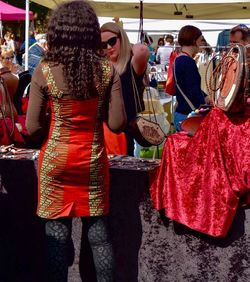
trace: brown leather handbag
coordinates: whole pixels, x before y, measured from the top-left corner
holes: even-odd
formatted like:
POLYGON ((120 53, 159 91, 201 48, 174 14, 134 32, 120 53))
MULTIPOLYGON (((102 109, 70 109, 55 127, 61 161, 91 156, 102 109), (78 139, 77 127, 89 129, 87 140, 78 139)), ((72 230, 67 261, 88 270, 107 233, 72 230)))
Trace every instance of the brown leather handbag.
POLYGON ((13 143, 17 145, 20 145, 24 143, 24 141, 15 124, 15 109, 10 97, 7 86, 5 83, 4 79, 0 76, 0 145, 9 145, 13 143))
POLYGON ((134 135, 134 137, 138 144, 144 147, 156 146, 162 144, 165 139, 165 135, 160 126, 158 123, 148 120, 141 116, 138 116, 137 118, 130 123, 131 128, 134 135))
MULTIPOLYGON (((161 144, 165 139, 166 138, 165 134, 158 123, 156 117, 154 107, 152 101, 152 96, 150 91, 150 87, 146 86, 145 89, 147 94, 147 98, 151 103, 151 107, 153 110, 153 116, 149 115, 149 119, 144 118, 143 116, 143 112, 138 115, 134 120, 130 122, 130 127, 133 133, 134 137, 138 144, 144 147, 157 146, 161 144)), ((133 87, 133 92, 135 96, 135 101, 140 101, 139 96, 139 94, 131 66, 132 83, 133 87)), ((138 107, 136 103, 136 110, 138 114, 138 107)), ((142 105, 139 105, 140 109, 142 109, 142 105)))

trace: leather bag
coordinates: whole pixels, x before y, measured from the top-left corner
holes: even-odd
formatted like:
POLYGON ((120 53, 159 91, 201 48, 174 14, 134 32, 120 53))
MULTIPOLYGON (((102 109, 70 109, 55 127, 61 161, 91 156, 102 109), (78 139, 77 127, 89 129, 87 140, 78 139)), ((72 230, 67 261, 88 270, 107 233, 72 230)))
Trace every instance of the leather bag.
MULTIPOLYGON (((153 104, 152 102, 152 98, 150 90, 150 87, 146 86, 147 99, 151 102, 151 106, 153 110, 154 122, 152 117, 149 114, 149 119, 147 119, 143 117, 143 113, 140 113, 135 119, 130 122, 130 127, 133 133, 134 137, 138 144, 144 147, 157 146, 161 144, 165 139, 165 134, 158 123, 156 121, 156 117, 153 104)), ((134 95, 138 97, 139 97, 139 95, 135 80, 132 69, 132 65, 131 68, 131 73, 132 77, 133 91, 134 95)), ((136 107, 137 113, 139 112, 136 104, 136 107)), ((142 109, 142 105, 139 105, 140 109, 142 109)), ((136 101, 136 97, 135 96, 135 101, 136 101)))
POLYGON ((15 124, 15 120, 14 115, 15 111, 14 106, 12 102, 6 85, 4 80, 0 75, 0 145, 9 145, 13 143, 17 145, 23 144, 24 142, 23 138, 17 128, 15 124))
POLYGON ((144 147, 149 147, 153 145, 156 146, 161 144, 165 139, 165 135, 160 126, 158 123, 146 119, 142 116, 138 116, 137 118, 130 123, 131 128, 135 138, 138 144, 144 147))

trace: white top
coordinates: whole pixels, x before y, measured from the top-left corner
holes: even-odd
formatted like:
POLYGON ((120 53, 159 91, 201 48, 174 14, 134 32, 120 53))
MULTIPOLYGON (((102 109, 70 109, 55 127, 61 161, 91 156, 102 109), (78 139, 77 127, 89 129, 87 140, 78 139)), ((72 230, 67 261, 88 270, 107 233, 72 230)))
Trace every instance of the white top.
POLYGON ((160 64, 167 65, 169 64, 169 61, 170 55, 173 50, 173 45, 171 45, 167 43, 166 45, 165 43, 165 45, 158 48, 156 56, 156 59, 160 64))
POLYGON ((14 53, 15 51, 15 44, 13 39, 9 39, 11 40, 6 40, 6 44, 7 50, 13 50, 14 53))

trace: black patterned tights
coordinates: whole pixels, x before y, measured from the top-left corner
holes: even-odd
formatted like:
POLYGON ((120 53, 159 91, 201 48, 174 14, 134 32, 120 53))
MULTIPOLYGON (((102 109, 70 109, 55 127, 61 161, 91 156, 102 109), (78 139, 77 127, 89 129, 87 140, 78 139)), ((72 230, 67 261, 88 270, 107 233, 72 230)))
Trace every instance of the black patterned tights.
MULTIPOLYGON (((101 282, 109 282, 113 281, 113 266, 114 264, 112 247, 108 237, 106 218, 104 217, 82 217, 82 234, 81 247, 80 262, 79 264, 82 281, 92 282, 96 281, 101 282), (91 265, 91 260, 95 263, 91 265)), ((69 248, 71 240, 72 224, 72 218, 63 218, 59 219, 46 221, 47 252, 48 268, 48 282, 67 282, 69 259, 69 248)))

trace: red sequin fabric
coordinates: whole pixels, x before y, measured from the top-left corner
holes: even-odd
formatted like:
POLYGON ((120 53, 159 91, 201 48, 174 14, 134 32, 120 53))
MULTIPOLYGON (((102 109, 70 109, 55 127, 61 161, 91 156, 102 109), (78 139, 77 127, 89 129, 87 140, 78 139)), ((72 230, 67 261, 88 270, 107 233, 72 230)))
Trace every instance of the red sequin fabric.
POLYGON ((165 209, 165 215, 169 218, 185 225, 190 228, 209 235, 217 237, 224 237, 228 233, 239 204, 250 204, 250 117, 230 116, 226 115, 222 110, 214 107, 204 119, 194 137, 188 137, 186 133, 182 132, 169 136, 165 144, 160 168, 157 175, 150 188, 151 197, 157 210, 165 209))

